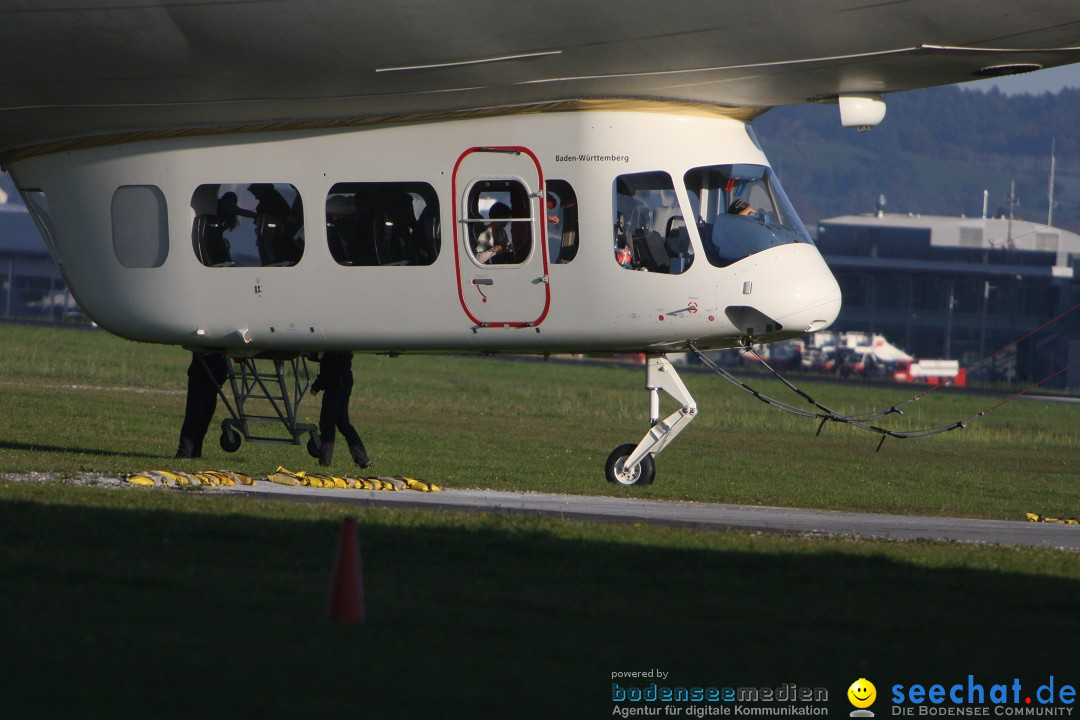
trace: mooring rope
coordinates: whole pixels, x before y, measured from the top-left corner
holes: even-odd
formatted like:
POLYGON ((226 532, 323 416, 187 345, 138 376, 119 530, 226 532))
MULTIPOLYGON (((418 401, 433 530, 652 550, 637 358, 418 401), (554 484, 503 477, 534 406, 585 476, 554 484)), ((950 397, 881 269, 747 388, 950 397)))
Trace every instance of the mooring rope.
MULTIPOLYGON (((901 408, 923 397, 942 385, 936 386, 904 402, 884 410, 858 415, 844 415, 823 404, 785 378, 762 358, 752 347, 747 350, 778 380, 818 410, 814 412, 796 407, 767 396, 751 387, 714 362, 691 342, 687 346, 704 364, 726 380, 768 405, 797 416, 816 419, 820 421, 816 435, 820 435, 827 422, 833 422, 846 424, 882 435, 875 452, 879 452, 886 438, 909 439, 927 437, 966 427, 971 422, 984 416, 1059 375, 1080 364, 1080 358, 1021 391, 962 420, 935 427, 910 431, 891 430, 871 423, 876 419, 891 414, 903 414, 901 408)), ((1078 304, 1065 313, 1050 321, 998 351, 994 355, 1030 336, 1080 307, 1078 304)))
POLYGON ((901 414, 903 413, 895 407, 873 414, 868 418, 845 415, 834 410, 821 403, 782 376, 755 352, 751 350, 765 368, 786 386, 820 411, 815 412, 797 408, 762 394, 717 365, 689 342, 690 348, 704 364, 722 377, 766 404, 798 416, 814 418, 820 421, 817 433, 819 436, 826 423, 833 422, 846 424, 882 435, 876 451, 879 451, 887 437, 906 439, 933 435, 964 427, 966 423, 978 416, 939 427, 913 431, 898 431, 871 424, 872 419, 895 412, 901 414))
MULTIPOLYGON (((1019 338, 1013 341, 961 371, 951 378, 937 385, 932 386, 896 407, 902 407, 927 395, 944 386, 951 384, 962 375, 979 367, 1009 349, 1015 346, 1053 324, 1061 320, 1080 308, 1080 304, 1077 304, 1053 318, 1040 325, 1019 338)), ((1040 382, 1045 382, 1051 378, 1049 377, 1040 382)))

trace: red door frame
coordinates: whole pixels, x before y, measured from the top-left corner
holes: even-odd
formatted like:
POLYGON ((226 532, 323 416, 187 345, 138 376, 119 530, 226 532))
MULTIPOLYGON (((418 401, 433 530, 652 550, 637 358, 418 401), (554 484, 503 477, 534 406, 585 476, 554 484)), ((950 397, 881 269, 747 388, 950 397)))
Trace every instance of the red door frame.
POLYGON ((529 321, 484 322, 475 317, 469 309, 464 298, 460 259, 460 238, 461 224, 459 220, 458 171, 466 156, 479 152, 507 153, 512 152, 526 155, 532 160, 536 170, 541 196, 539 206, 539 245, 533 248, 541 253, 544 278, 549 278, 549 266, 547 254, 546 209, 545 203, 546 191, 542 168, 536 155, 524 146, 477 146, 465 150, 456 161, 452 176, 452 212, 455 266, 459 301, 464 312, 477 326, 488 327, 535 327, 541 324, 549 312, 551 299, 550 282, 545 282, 545 301, 543 309, 537 319, 529 321))

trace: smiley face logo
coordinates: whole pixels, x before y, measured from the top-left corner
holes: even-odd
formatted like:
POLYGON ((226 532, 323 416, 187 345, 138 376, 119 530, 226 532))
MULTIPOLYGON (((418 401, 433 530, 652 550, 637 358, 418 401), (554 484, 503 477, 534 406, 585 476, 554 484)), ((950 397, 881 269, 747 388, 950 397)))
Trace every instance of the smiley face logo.
POLYGON ((876 698, 876 688, 872 683, 864 678, 861 678, 856 681, 848 688, 847 695, 849 700, 853 706, 860 709, 864 709, 873 704, 876 698))

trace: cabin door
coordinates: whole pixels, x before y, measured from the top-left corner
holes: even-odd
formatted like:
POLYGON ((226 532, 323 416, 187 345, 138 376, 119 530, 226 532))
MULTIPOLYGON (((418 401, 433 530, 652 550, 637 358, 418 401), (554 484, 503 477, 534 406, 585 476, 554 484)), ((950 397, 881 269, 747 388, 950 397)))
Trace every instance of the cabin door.
POLYGON ((459 158, 453 174, 454 212, 454 243, 460 304, 468 318, 478 327, 535 327, 542 322, 548 311, 550 300, 546 238, 543 176, 537 157, 524 147, 476 147, 465 151, 459 158))

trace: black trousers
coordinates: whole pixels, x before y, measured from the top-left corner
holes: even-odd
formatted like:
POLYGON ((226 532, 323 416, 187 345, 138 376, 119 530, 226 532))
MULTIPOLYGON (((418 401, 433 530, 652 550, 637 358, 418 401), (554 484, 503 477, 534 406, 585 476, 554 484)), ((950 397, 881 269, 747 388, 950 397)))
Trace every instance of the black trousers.
POLYGON ((216 409, 217 393, 227 377, 227 360, 224 353, 206 353, 192 352, 192 359, 187 372, 188 378, 188 386, 184 420, 181 429, 177 458, 197 458, 201 456, 203 442, 216 409), (206 369, 199 361, 200 353, 205 361, 206 369))
POLYGON ((331 464, 336 433, 340 432, 348 445, 353 460, 362 466, 366 466, 369 461, 365 448, 359 434, 349 419, 349 405, 353 384, 353 376, 351 368, 352 353, 328 352, 322 355, 319 376, 316 381, 316 386, 321 387, 324 393, 320 416, 320 438, 322 446, 320 464, 327 465, 331 464))

